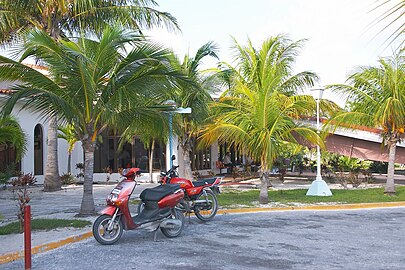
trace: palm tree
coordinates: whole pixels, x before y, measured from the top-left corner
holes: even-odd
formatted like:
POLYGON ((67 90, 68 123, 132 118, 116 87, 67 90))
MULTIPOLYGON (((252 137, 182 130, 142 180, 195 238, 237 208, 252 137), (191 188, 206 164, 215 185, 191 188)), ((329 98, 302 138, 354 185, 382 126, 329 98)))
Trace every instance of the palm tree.
POLYGON ((332 119, 331 123, 337 126, 350 124, 381 128, 382 132, 383 143, 388 146, 389 157, 389 161, 385 191, 388 194, 395 194, 394 169, 396 145, 404 138, 405 118, 405 57, 403 49, 391 57, 385 58, 380 58, 378 66, 360 67, 358 71, 349 76, 347 85, 333 85, 327 86, 336 92, 347 95, 347 99, 349 110, 338 114, 332 119))
POLYGON ((15 162, 20 160, 26 149, 26 136, 15 118, 11 116, 7 116, 0 118, 0 147, 4 148, 12 148, 15 152, 15 159, 10 162, 0 163, 0 184, 6 185, 10 179, 14 174, 16 170, 16 166, 15 162))
POLYGON ((230 88, 222 96, 219 101, 212 103, 213 123, 206 126, 202 133, 201 137, 204 142, 210 144, 216 140, 220 143, 227 142, 242 150, 250 157, 261 162, 261 178, 260 203, 268 203, 268 175, 277 156, 285 142, 297 142, 297 138, 304 139, 313 143, 323 144, 315 131, 309 128, 301 126, 296 120, 303 115, 312 115, 315 109, 316 102, 312 97, 304 95, 296 95, 302 88, 313 85, 317 78, 316 74, 310 72, 292 73, 292 66, 299 49, 304 41, 291 42, 283 36, 275 36, 264 41, 259 50, 255 49, 250 41, 246 47, 241 46, 235 39, 235 58, 238 62, 235 69, 229 66, 231 71, 226 71, 227 84, 230 88))
MULTIPOLYGON (((405 32, 405 22, 400 20, 404 17, 405 0, 379 0, 374 2, 374 6, 371 11, 376 12, 383 11, 374 21, 373 25, 383 25, 378 34, 385 31, 390 28, 392 29, 391 35, 387 39, 390 44, 396 40, 401 40, 405 32), (392 26, 397 27, 393 29, 392 26)), ((400 45, 401 47, 404 43, 403 39, 400 45)))
POLYGON ((19 160, 26 150, 26 136, 15 118, 11 116, 0 117, 0 145, 9 145, 14 147, 16 151, 16 156, 19 160))
POLYGON ((179 144, 182 150, 184 164, 183 171, 183 176, 188 179, 193 179, 190 154, 192 147, 192 142, 202 124, 208 117, 208 103, 212 100, 210 93, 217 90, 215 82, 212 78, 213 74, 207 71, 201 71, 200 68, 203 60, 208 56, 219 59, 217 54, 218 48, 213 42, 208 42, 198 49, 193 58, 186 54, 181 64, 179 59, 174 58, 174 64, 189 78, 189 82, 185 82, 173 91, 173 96, 170 97, 181 107, 186 108, 188 107, 192 109, 191 114, 176 114, 175 118, 177 125, 177 132, 179 140, 179 144))
POLYGON ((71 36, 74 33, 101 33, 102 29, 109 25, 114 25, 118 22, 122 27, 137 30, 159 26, 165 26, 171 29, 178 29, 177 20, 169 13, 157 11, 154 7, 158 6, 155 0, 86 0, 76 1, 72 0, 62 1, 38 0, 24 0, 20 1, 10 0, 4 0, 0 2, 0 42, 16 42, 32 29, 35 28, 40 29, 48 33, 55 38, 71 36))
POLYGON ((49 77, 20 63, 4 57, 0 57, 0 79, 12 81, 19 79, 20 83, 13 88, 15 92, 8 100, 3 109, 5 113, 9 113, 18 99, 24 102, 26 108, 40 113, 45 117, 59 116, 62 121, 75 126, 75 135, 81 141, 85 156, 84 177, 84 193, 81 206, 80 215, 87 215, 95 213, 92 191, 94 160, 94 152, 98 135, 108 127, 124 128, 134 121, 147 122, 156 117, 156 109, 148 107, 155 104, 155 100, 161 99, 168 87, 174 84, 168 80, 175 76, 175 72, 171 69, 169 56, 171 52, 151 43, 146 42, 133 32, 113 28, 105 30, 100 41, 96 41, 84 38, 78 38, 76 42, 62 40, 56 41, 43 32, 34 30, 29 36, 24 48, 21 61, 32 55, 41 60, 49 70, 49 77), (137 44, 131 52, 123 55, 125 45, 137 44))
POLYGON ((71 175, 71 155, 74 149, 75 144, 79 141, 75 134, 75 129, 74 125, 69 125, 57 127, 59 132, 57 136, 62 139, 66 140, 66 141, 68 145, 68 156, 67 173, 71 175))
MULTIPOLYGON (((5 44, 15 43, 21 41, 31 29, 37 28, 46 32, 55 39, 64 38, 75 33, 85 33, 89 35, 98 34, 108 25, 119 23, 121 26, 139 31, 143 28, 148 28, 165 25, 170 29, 178 28, 176 19, 168 13, 159 11, 153 8, 158 4, 153 0, 120 0, 111 1, 101 0, 61 1, 39 0, 24 0, 20 1, 10 0, 5 0, 0 2, 0 43, 5 44)), ((61 188, 61 183, 59 179, 57 147, 57 128, 58 124, 56 114, 50 121, 48 133, 48 149, 44 187, 44 191, 53 191, 61 188)))

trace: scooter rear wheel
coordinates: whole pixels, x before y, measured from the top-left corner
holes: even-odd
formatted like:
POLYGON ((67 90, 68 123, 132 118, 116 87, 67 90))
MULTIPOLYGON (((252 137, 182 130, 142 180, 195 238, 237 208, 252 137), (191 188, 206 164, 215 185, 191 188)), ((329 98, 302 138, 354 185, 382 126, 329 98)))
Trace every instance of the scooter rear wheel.
POLYGON ((180 220, 181 222, 181 226, 178 226, 180 227, 172 229, 160 227, 162 228, 160 228, 162 232, 165 236, 169 238, 173 238, 179 236, 184 228, 185 220, 183 212, 177 209, 172 209, 172 214, 171 218, 180 220))
POLYGON ((117 218, 115 219, 111 230, 107 230, 110 222, 112 218, 112 216, 108 215, 100 215, 95 221, 93 225, 93 234, 96 240, 100 243, 104 245, 111 245, 117 242, 121 237, 123 233, 123 225, 121 220, 117 218))

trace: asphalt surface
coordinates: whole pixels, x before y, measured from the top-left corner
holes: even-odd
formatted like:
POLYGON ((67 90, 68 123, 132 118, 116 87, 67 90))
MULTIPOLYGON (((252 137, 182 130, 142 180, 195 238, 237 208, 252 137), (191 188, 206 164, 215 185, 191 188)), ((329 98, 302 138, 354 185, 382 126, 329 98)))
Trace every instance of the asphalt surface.
MULTIPOLYGON (((153 242, 153 233, 139 230, 125 232, 121 240, 113 246, 104 246, 99 244, 92 238, 33 256, 32 263, 34 269, 181 269, 357 269, 405 269, 405 207, 396 208, 351 210, 341 211, 306 211, 251 213, 247 214, 219 215, 211 222, 201 223, 192 217, 191 224, 187 223, 181 237, 167 240, 159 231, 158 238, 159 242, 153 242)), ((20 260, 0 265, 0 269, 24 269, 24 261, 20 260)))

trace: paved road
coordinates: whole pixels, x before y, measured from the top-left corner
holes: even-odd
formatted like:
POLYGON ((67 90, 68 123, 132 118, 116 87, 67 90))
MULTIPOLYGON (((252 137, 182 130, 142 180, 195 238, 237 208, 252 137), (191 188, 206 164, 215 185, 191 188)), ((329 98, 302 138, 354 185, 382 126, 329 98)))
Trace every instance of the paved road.
MULTIPOLYGON (((274 212, 217 216, 214 221, 201 225, 195 218, 191 218, 192 224, 188 224, 180 237, 173 239, 164 238, 160 232, 158 238, 162 242, 153 242, 153 233, 140 230, 125 232, 120 242, 112 246, 102 246, 92 239, 70 245, 45 253, 33 256, 33 269, 181 269, 329 269, 405 269, 405 208, 393 208, 389 209, 356 210, 348 211, 308 211, 274 212)), ((0 269, 23 269, 23 261, 0 265, 0 269)))

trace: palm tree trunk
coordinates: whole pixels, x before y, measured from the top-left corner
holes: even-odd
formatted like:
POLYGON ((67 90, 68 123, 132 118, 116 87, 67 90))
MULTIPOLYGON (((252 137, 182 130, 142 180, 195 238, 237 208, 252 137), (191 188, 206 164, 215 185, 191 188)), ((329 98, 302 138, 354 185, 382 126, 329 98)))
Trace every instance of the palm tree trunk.
POLYGON ((269 202, 268 197, 268 182, 267 175, 268 175, 266 171, 262 171, 260 176, 261 184, 259 198, 259 203, 262 204, 266 204, 269 202))
POLYGON ((71 153, 68 154, 68 158, 67 173, 70 174, 71 174, 71 153))
POLYGON ((387 173, 387 179, 384 193, 390 195, 395 195, 395 191, 394 172, 395 159, 396 151, 396 144, 397 140, 390 140, 389 143, 389 159, 387 173))
POLYGON ((184 139, 182 144, 183 154, 183 177, 187 179, 193 179, 191 164, 190 153, 191 149, 190 140, 186 139, 184 139))
POLYGON ((49 192, 56 191, 61 189, 62 183, 60 179, 58 167, 58 154, 57 150, 58 146, 57 139, 57 118, 53 117, 50 121, 48 131, 48 139, 47 137, 48 144, 47 159, 45 176, 44 185, 44 191, 49 192))
POLYGON ((95 209, 93 194, 93 183, 94 161, 94 154, 95 146, 90 137, 82 141, 84 153, 85 154, 84 159, 84 174, 83 195, 79 216, 87 216, 96 214, 95 209))
POLYGON ((152 140, 151 147, 150 145, 149 161, 149 170, 150 178, 150 182, 153 183, 153 156, 154 152, 155 140, 152 140))

